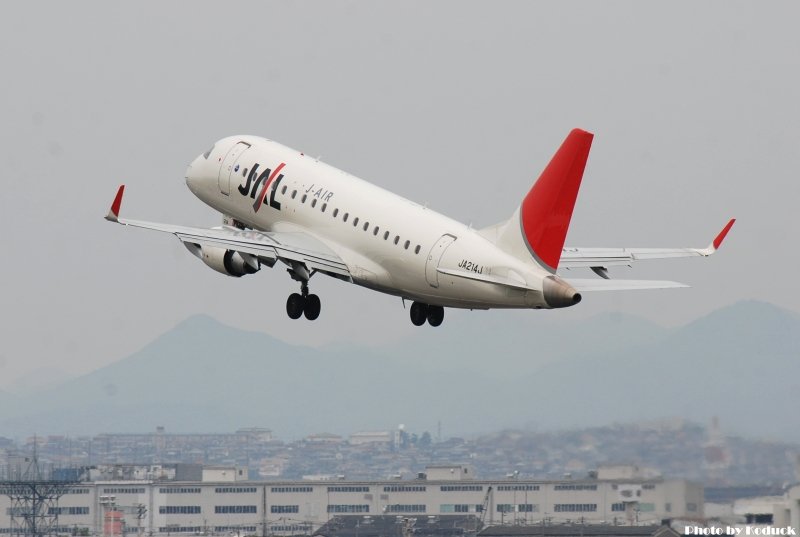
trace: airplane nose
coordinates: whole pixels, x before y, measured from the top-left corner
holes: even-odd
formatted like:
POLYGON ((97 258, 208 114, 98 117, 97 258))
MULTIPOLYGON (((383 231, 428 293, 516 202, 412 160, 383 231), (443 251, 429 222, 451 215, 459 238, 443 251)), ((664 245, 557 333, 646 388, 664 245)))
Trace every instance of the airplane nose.
POLYGON ((192 188, 196 186, 197 178, 201 167, 199 162, 203 157, 203 155, 200 155, 188 166, 185 175, 185 179, 186 183, 190 190, 195 190, 192 188))

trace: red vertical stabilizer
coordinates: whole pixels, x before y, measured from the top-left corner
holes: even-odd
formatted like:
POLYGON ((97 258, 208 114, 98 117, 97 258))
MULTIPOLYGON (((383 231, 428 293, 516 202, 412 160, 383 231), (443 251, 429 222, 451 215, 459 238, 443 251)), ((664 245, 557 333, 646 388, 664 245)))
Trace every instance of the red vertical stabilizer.
POLYGON ((560 258, 593 138, 593 134, 580 129, 573 129, 569 134, 522 202, 520 210, 520 222, 523 238, 530 253, 544 268, 552 272, 557 270, 560 258))

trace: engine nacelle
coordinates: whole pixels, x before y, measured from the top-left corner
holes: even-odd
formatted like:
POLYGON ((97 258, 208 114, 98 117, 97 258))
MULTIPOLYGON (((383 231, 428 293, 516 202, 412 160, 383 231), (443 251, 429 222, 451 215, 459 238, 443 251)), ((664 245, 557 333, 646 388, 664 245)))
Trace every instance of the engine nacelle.
POLYGON ((240 277, 247 274, 252 274, 260 270, 260 264, 257 258, 248 254, 243 254, 239 252, 218 247, 202 246, 191 244, 186 244, 187 248, 195 255, 201 259, 207 266, 220 273, 234 277, 240 277))

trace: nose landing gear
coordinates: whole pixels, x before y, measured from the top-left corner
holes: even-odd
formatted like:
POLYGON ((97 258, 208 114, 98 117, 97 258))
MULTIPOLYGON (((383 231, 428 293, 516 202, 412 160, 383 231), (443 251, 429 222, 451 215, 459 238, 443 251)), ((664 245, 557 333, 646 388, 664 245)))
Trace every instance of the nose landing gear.
POLYGON ((287 298, 286 309, 288 316, 292 319, 298 319, 302 314, 309 320, 314 320, 319 317, 321 310, 321 302, 318 296, 314 294, 309 294, 308 281, 313 273, 310 273, 303 267, 299 265, 287 270, 292 278, 301 283, 301 293, 293 293, 287 298))
POLYGON ((416 326, 420 326, 427 321, 431 326, 435 327, 439 326, 443 322, 444 312, 444 308, 441 306, 430 305, 419 302, 413 302, 410 311, 411 322, 416 326))

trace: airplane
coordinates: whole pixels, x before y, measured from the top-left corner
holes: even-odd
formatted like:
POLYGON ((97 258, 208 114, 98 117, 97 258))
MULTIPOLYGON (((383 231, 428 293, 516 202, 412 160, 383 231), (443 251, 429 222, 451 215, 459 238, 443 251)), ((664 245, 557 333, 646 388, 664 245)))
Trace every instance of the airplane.
POLYGON ((253 274, 280 261, 301 290, 288 296, 285 309, 290 318, 316 320, 322 311, 319 297, 309 292, 309 280, 318 273, 395 296, 411 302, 409 313, 413 325, 440 326, 446 308, 482 309, 501 308, 550 309, 574 306, 581 301, 583 292, 688 287, 678 282, 610 279, 608 266, 629 266, 640 260, 713 255, 735 222, 732 218, 706 248, 585 248, 563 247, 594 135, 582 129, 573 129, 508 220, 483 229, 475 229, 288 147, 262 137, 245 135, 222 138, 190 164, 184 177, 190 192, 222 215, 222 225, 211 229, 147 222, 119 217, 125 185, 120 186, 105 219, 128 226, 173 233, 191 253, 212 269, 233 278, 253 274), (564 269, 590 269, 597 277, 581 279, 564 278, 564 269))

